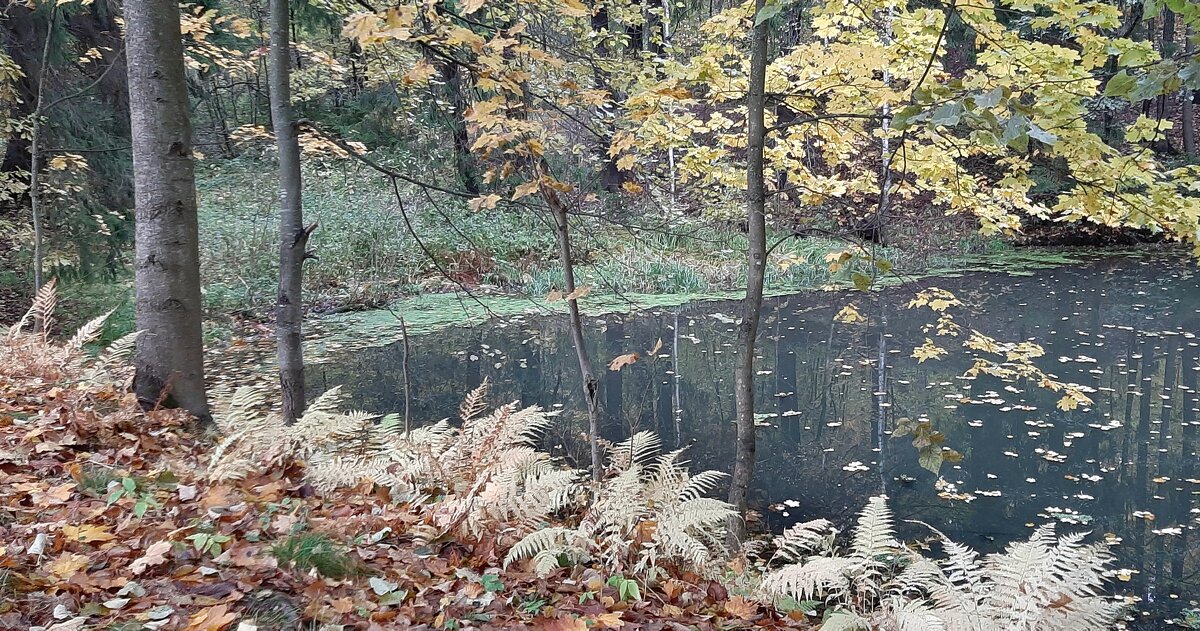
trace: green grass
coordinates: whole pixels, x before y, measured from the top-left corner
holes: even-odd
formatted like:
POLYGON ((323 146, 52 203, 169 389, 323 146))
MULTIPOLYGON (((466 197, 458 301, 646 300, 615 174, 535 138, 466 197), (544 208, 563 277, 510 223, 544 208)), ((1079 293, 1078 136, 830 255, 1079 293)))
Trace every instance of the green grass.
MULTIPOLYGON (((469 211, 464 200, 429 196, 414 187, 401 188, 402 208, 387 181, 354 161, 312 162, 305 163, 305 217, 320 224, 309 245, 320 258, 305 265, 306 303, 318 313, 383 307, 406 296, 461 290, 460 282, 482 294, 509 293, 541 298, 564 285, 553 234, 546 218, 530 210, 469 211), (407 216, 420 240, 411 235, 404 220, 407 216)), ((594 218, 580 217, 572 225, 578 285, 590 285, 596 294, 698 294, 728 292, 744 286, 746 235, 733 226, 681 214, 659 229, 632 229, 594 218)), ((278 253, 277 202, 272 163, 246 158, 203 165, 199 171, 201 252, 205 307, 210 314, 238 314, 267 319, 275 301, 278 253)), ((933 215, 918 222, 919 228, 898 227, 893 239, 904 248, 879 248, 879 255, 892 261, 896 269, 915 274, 951 263, 955 257, 1004 249, 1000 241, 975 235, 960 222, 933 215)), ((861 266, 830 275, 824 255, 849 247, 842 241, 816 237, 784 239, 785 233, 772 233, 768 240, 776 244, 767 273, 767 291, 796 291, 846 279, 861 266), (788 266, 779 265, 786 257, 798 262, 788 266)), ((603 211, 613 217, 640 217, 639 222, 659 223, 661 211, 621 197, 603 211)))
POLYGON ((96 341, 96 345, 104 346, 134 331, 135 325, 134 304, 131 279, 126 281, 92 282, 77 281, 65 282, 58 286, 58 306, 55 317, 59 320, 59 327, 65 336, 71 335, 86 322, 106 312, 112 311, 96 341))
POLYGON ((362 572, 359 564, 342 547, 326 534, 314 532, 307 532, 288 536, 270 548, 270 553, 282 567, 290 567, 301 572, 315 570, 322 576, 334 579, 342 579, 357 575, 362 572))
POLYGON ((119 482, 124 476, 119 472, 110 468, 92 464, 85 464, 81 470, 77 489, 82 493, 94 498, 105 498, 109 491, 109 485, 113 482, 119 482))
MULTIPOLYGON (((306 221, 320 224, 309 245, 320 258, 305 265, 305 285, 309 303, 319 310, 361 306, 380 306, 401 295, 446 288, 439 269, 467 284, 484 283, 506 288, 521 286, 526 262, 543 259, 555 248, 552 234, 532 218, 510 213, 470 213, 461 201, 449 203, 411 189, 402 190, 403 212, 386 181, 351 162, 308 165, 305 175, 304 213, 306 221), (412 237, 404 221, 406 213, 421 241, 412 237)), ((202 169, 199 174, 202 273, 206 305, 211 311, 268 314, 275 300, 278 256, 277 201, 271 164, 250 160, 235 160, 202 169)))

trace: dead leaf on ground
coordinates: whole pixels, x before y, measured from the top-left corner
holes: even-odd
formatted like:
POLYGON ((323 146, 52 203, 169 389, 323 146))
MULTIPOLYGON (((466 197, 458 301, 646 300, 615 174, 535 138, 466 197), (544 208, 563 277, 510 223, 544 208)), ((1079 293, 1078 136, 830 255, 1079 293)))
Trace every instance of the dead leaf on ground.
POLYGON ((146 571, 147 568, 161 564, 166 561, 166 554, 172 550, 172 544, 168 541, 159 541, 149 546, 146 550, 145 554, 132 562, 129 567, 130 571, 135 575, 139 575, 146 571))
POLYGON ((222 604, 204 609, 192 615, 189 619, 187 631, 221 631, 227 627, 234 621, 238 619, 238 614, 228 611, 227 605, 222 604))
POLYGON ((724 608, 726 612, 744 620, 749 620, 758 616, 758 603, 736 595, 733 596, 725 603, 724 608))

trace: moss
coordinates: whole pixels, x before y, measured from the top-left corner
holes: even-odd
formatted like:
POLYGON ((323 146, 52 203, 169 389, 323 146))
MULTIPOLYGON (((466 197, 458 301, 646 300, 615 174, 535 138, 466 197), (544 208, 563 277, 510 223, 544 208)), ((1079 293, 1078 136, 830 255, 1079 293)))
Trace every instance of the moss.
MULTIPOLYGON (((409 335, 417 336, 456 326, 470 326, 482 323, 493 317, 516 319, 567 313, 567 307, 564 301, 548 302, 539 298, 509 295, 482 295, 471 297, 455 293, 421 295, 397 300, 386 310, 375 310, 326 317, 318 320, 318 327, 328 333, 308 343, 306 354, 312 363, 322 363, 333 355, 357 348, 384 346, 400 340, 402 336, 398 318, 403 316, 409 335)), ((955 278, 971 273, 1001 273, 1016 276, 1029 276, 1037 270, 1077 264, 1098 256, 1094 250, 1028 249, 999 249, 987 254, 964 256, 941 262, 939 266, 924 273, 899 277, 890 275, 877 278, 877 287, 889 287, 916 280, 935 278, 955 278)), ((744 294, 738 291, 725 291, 651 294, 647 293, 593 294, 581 299, 581 309, 587 317, 598 317, 635 310, 664 309, 701 301, 722 301, 740 299, 744 294)), ((809 283, 793 285, 777 283, 765 292, 765 296, 774 297, 818 290, 851 291, 854 287, 849 278, 831 278, 825 275, 809 275, 809 283)), ((1121 256, 1136 255, 1132 251, 1104 251, 1103 256, 1121 256)))

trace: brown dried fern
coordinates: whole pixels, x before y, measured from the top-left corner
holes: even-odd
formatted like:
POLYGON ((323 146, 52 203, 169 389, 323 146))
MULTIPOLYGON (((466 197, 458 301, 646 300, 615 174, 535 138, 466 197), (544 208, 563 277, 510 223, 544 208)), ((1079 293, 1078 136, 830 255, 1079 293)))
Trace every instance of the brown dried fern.
POLYGON ((470 392, 466 397, 460 406, 459 411, 461 420, 465 424, 474 419, 480 414, 486 411, 487 405, 486 400, 489 388, 489 380, 485 377, 481 384, 470 392))

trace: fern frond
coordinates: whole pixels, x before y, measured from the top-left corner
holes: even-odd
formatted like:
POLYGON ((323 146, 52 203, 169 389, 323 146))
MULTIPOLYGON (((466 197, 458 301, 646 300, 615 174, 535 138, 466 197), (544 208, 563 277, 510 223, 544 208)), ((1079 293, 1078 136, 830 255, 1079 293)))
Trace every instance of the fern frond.
POLYGON ((611 458, 617 468, 625 469, 634 466, 645 466, 651 463, 655 455, 660 451, 661 442, 656 433, 649 431, 642 431, 634 434, 624 441, 618 443, 613 446, 611 458))
POLYGON ((949 629, 960 629, 976 628, 972 626, 948 626, 946 620, 942 618, 941 613, 930 609, 923 601, 894 597, 884 601, 881 608, 885 615, 893 624, 893 628, 897 631, 943 631, 949 629))
POLYGON ((789 560, 798 561, 811 554, 828 552, 832 551, 833 540, 837 532, 832 523, 824 519, 817 519, 798 523, 787 529, 779 536, 775 538, 779 556, 789 560))
POLYGON ((701 497, 715 488, 729 475, 721 471, 707 470, 689 477, 683 487, 679 492, 679 499, 684 502, 701 497))
POLYGON ((94 340, 99 334, 107 320, 116 309, 107 312, 89 321, 79 328, 66 344, 65 348, 71 352, 76 352, 82 349, 85 344, 94 340))
POLYGON ((344 396, 342 388, 340 385, 327 390, 320 395, 306 407, 304 417, 311 417, 315 419, 321 415, 336 414, 343 401, 344 396))
POLYGON ((537 576, 544 578, 560 567, 560 563, 559 559, 560 555, 559 551, 554 549, 548 549, 540 551, 532 558, 533 566, 533 570, 537 576))
POLYGON ((403 418, 398 413, 390 413, 385 415, 380 419, 379 424, 380 430, 386 433, 402 433, 404 429, 403 418))
POLYGON ((98 368, 108 369, 117 363, 131 357, 136 347, 136 343, 142 332, 138 330, 125 335, 109 344, 98 356, 95 365, 98 368))
POLYGON ((883 555, 894 553, 897 549, 892 514, 884 496, 876 496, 869 499, 867 504, 861 512, 854 531, 851 547, 853 553, 856 557, 867 560, 883 555))
POLYGON ((1086 544, 1082 533, 1057 537, 1051 524, 1035 530, 1027 540, 1012 543, 1002 552, 980 559, 978 553, 931 528, 942 540, 945 558, 937 563, 895 542, 891 513, 883 497, 872 498, 859 517, 848 555, 804 557, 807 553, 825 543, 822 537, 830 527, 820 520, 796 525, 778 538, 779 556, 799 561, 767 573, 760 587, 767 594, 805 600, 817 597, 844 606, 826 618, 821 630, 828 629, 835 616, 850 616, 835 623, 835 629, 858 624, 868 617, 873 628, 901 631, 932 629, 983 631, 1038 631, 1099 630, 1111 628, 1119 613, 1117 602, 1098 596, 1111 555, 1102 543, 1086 544))
POLYGON ((41 321, 43 325, 43 330, 50 328, 50 324, 57 300, 57 278, 53 278, 38 289, 28 311, 10 328, 8 333, 9 337, 14 336, 28 326, 31 320, 35 321, 41 321))
POLYGON ((844 610, 839 610, 827 616, 821 627, 821 631, 871 631, 872 626, 869 620, 852 611, 844 610))
POLYGON ((489 389, 489 381, 486 377, 480 384, 468 394, 460 406, 459 411, 460 418, 464 424, 473 420, 486 410, 486 399, 489 389))
POLYGON ((813 557, 802 563, 794 564, 769 572, 763 579, 762 588, 765 592, 774 596, 788 596, 799 601, 810 600, 819 600, 828 597, 838 598, 849 590, 851 585, 851 576, 860 565, 857 560, 844 557, 813 557))
POLYGON ((503 564, 506 568, 513 562, 528 558, 547 552, 556 553, 564 548, 575 535, 575 531, 569 528, 556 526, 542 529, 528 534, 510 549, 505 558, 503 564))

